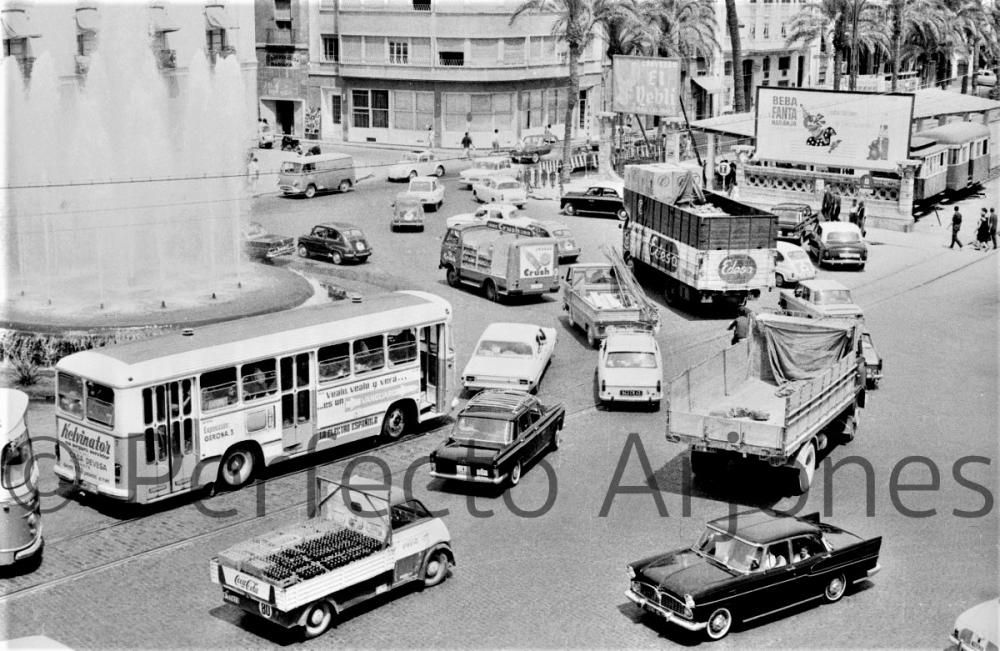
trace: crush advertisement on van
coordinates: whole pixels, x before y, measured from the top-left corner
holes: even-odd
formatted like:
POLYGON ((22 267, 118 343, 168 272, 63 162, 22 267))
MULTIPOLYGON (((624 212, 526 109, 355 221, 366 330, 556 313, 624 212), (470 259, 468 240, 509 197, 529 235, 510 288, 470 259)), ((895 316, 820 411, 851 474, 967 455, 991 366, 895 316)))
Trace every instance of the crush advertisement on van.
POLYGON ((524 245, 519 248, 519 273, 521 279, 530 279, 551 277, 556 276, 554 248, 553 244, 538 244, 534 245, 524 245))

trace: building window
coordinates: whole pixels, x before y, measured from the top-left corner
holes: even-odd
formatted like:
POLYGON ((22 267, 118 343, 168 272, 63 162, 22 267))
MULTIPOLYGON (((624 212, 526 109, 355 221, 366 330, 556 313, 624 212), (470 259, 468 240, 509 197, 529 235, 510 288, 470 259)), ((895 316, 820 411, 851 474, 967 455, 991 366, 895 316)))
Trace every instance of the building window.
POLYGON ((434 95, 432 91, 404 91, 393 91, 393 127, 397 129, 415 130, 420 131, 425 130, 426 126, 433 123, 433 105, 434 95))
POLYGON ((323 60, 327 62, 339 62, 339 41, 336 35, 322 35, 323 55, 323 60))
POLYGON ((444 112, 443 119, 445 131, 464 131, 466 127, 468 116, 470 109, 470 98, 468 94, 450 93, 443 94, 443 108, 444 112))
POLYGON ((521 93, 521 125, 523 129, 544 127, 542 111, 542 90, 534 90, 521 93))
POLYGON ((338 94, 332 94, 330 97, 330 111, 331 119, 333 124, 342 124, 342 97, 338 94))
POLYGON ((786 38, 787 36, 787 27, 785 23, 782 23, 780 27, 780 33, 782 38, 786 38))
POLYGON ((366 128, 370 127, 370 114, 369 91, 365 90, 352 90, 352 96, 353 118, 353 126, 357 128, 366 128))
POLYGON ((431 0, 412 0, 412 6, 414 10, 419 11, 431 11, 431 0))
POLYGON ((470 106, 471 122, 468 128, 472 131, 488 132, 493 128, 492 123, 493 111, 492 100, 492 96, 488 94, 473 94, 470 98, 470 106))
POLYGON ((409 61, 409 44, 405 41, 389 41, 389 63, 394 64, 407 64, 409 61))
POLYGON ((503 44, 503 63, 506 65, 524 65, 525 61, 525 38, 513 38, 511 39, 504 39, 503 44))
POLYGON ((92 31, 82 31, 77 33, 77 54, 81 56, 90 56, 96 48, 96 33, 92 31))
POLYGON ((493 94, 492 100, 494 115, 494 128, 504 130, 512 130, 514 122, 513 119, 514 95, 510 93, 493 94))
POLYGON ((755 26, 750 26, 749 31, 749 38, 752 39, 756 39, 756 30, 755 26))
POLYGON ((341 61, 345 63, 361 63, 363 56, 363 41, 361 36, 347 36, 341 35, 340 39, 341 45, 341 49, 339 53, 341 57, 341 61))
POLYGON ((387 90, 352 90, 353 126, 357 128, 388 128, 389 103, 387 90))
POLYGON ((553 88, 546 91, 547 107, 547 112, 546 125, 563 122, 565 111, 567 107, 566 90, 559 88, 553 88))
POLYGON ((769 23, 765 22, 763 26, 763 39, 766 39, 765 40, 769 38, 769 23))
POLYGON ((208 29, 206 32, 206 44, 209 52, 218 53, 222 52, 226 46, 226 30, 222 29, 208 29))
POLYGON ((587 121, 588 117, 588 111, 587 90, 581 90, 579 94, 578 105, 578 127, 581 129, 587 129, 588 125, 587 121))
POLYGON ((724 76, 730 76, 732 73, 732 61, 725 61, 724 64, 724 76))
POLYGON ((497 39, 470 39, 470 63, 479 66, 495 66, 499 60, 499 45, 500 41, 497 39))
POLYGON ((787 72, 790 69, 790 56, 782 56, 778 58, 778 70, 787 72))
POLYGON ((438 38, 437 43, 439 60, 439 64, 443 66, 464 66, 465 50, 465 43, 464 39, 450 39, 438 38))

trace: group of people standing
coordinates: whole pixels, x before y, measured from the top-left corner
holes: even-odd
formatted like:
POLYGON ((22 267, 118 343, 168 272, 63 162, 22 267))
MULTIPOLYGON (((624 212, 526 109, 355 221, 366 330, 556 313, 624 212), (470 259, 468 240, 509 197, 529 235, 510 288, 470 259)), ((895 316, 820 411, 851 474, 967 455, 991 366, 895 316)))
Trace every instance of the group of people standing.
MULTIPOLYGON (((976 240, 970 244, 974 249, 986 251, 990 249, 989 245, 992 241, 992 249, 997 249, 997 242, 996 238, 998 221, 996 208, 988 209, 982 206, 979 220, 976 229, 976 240)), ((952 217, 952 235, 949 247, 953 249, 956 244, 963 249, 963 244, 958 237, 963 218, 958 205, 956 205, 952 217)))
MULTIPOLYGON (((841 196, 827 189, 824 193, 821 206, 821 216, 824 221, 840 221, 841 207, 842 202, 841 196)), ((848 217, 850 223, 857 225, 862 233, 862 237, 866 235, 865 221, 866 217, 866 211, 864 201, 854 198, 851 202, 851 206, 849 210, 848 217)))

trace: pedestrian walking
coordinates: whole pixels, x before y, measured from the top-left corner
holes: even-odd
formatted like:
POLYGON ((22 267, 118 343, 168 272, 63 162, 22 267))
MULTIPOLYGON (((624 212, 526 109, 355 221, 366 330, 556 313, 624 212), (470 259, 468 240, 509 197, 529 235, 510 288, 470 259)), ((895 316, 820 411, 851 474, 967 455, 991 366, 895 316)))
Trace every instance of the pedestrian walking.
POLYGON ((852 198, 850 207, 849 212, 849 223, 857 225, 857 218, 858 206, 856 198, 852 198))
POLYGON ((858 204, 856 220, 857 225, 861 231, 863 237, 866 237, 866 231, 865 224, 866 214, 865 205, 863 199, 858 204))
POLYGON ((428 124, 427 131, 427 148, 433 148, 434 144, 434 132, 432 124, 428 124))
POLYGON ((948 248, 953 248, 955 244, 958 244, 959 248, 963 248, 963 245, 958 238, 958 234, 960 230, 962 221, 962 216, 958 207, 956 204, 952 218, 952 234, 951 243, 948 248))
POLYGON ((492 144, 492 148, 493 152, 499 152, 500 146, 500 138, 499 134, 498 129, 494 129, 493 139, 492 144))
POLYGON ((551 130, 551 124, 547 124, 544 130, 543 137, 543 141, 546 143, 555 143, 556 139, 551 130))
POLYGON ((257 187, 260 175, 259 165, 255 154, 251 154, 247 166, 247 180, 251 196, 257 196, 257 187))
POLYGON ((990 238, 989 220, 988 218, 987 209, 983 206, 977 226, 975 249, 984 251, 988 250, 988 245, 990 238))
POLYGON ((749 318, 745 307, 739 307, 739 314, 735 320, 728 326, 727 330, 733 330, 733 336, 731 341, 731 345, 735 345, 741 341, 747 338, 749 330, 749 318))
POLYGON ((468 132, 465 133, 461 141, 461 144, 464 150, 464 156, 467 160, 471 158, 470 150, 472 146, 472 140, 468 132))
POLYGON ((835 193, 833 196, 833 200, 831 206, 830 221, 840 221, 840 215, 841 211, 842 199, 840 195, 835 193))
POLYGON ((997 248, 997 242, 996 237, 997 233, 998 219, 996 209, 991 207, 990 210, 988 219, 989 227, 989 235, 992 242, 993 248, 995 251, 997 248))
POLYGON ((829 221, 832 208, 833 198, 833 192, 827 187, 824 191, 821 206, 821 214, 823 221, 829 221))

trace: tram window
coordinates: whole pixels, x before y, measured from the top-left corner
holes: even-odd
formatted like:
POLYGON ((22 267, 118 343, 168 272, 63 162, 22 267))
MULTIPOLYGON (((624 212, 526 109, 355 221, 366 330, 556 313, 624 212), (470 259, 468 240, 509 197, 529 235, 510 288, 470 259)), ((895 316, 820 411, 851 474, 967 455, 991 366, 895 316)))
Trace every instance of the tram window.
POLYGON ((114 425, 114 392, 110 387, 87 381, 87 399, 86 410, 88 420, 102 424, 111 427, 114 425))
POLYGON ((203 373, 200 377, 201 395, 202 408, 207 411, 222 408, 236 403, 238 399, 236 385, 236 371, 235 366, 203 373))
POLYGON ((83 383, 80 378, 64 373, 58 373, 58 401, 60 409, 79 417, 83 417, 83 383))
POLYGON ((385 366, 383 343, 383 336, 380 334, 355 341, 353 345, 353 354, 355 373, 361 373, 381 369, 385 366))
POLYGON ((3 487, 8 489, 23 485, 27 482, 32 460, 32 452, 29 439, 25 436, 20 441, 11 441, 5 446, 0 454, 0 479, 3 487))
POLYGON ((350 368, 349 345, 346 343, 341 343, 319 348, 318 355, 319 378, 321 381, 334 379, 345 377, 350 374, 350 368))
POLYGON ((286 391, 292 389, 294 385, 293 366, 293 358, 287 357, 280 360, 280 386, 282 391, 286 391))
POLYGON ((269 359, 246 364, 242 366, 241 373, 243 400, 253 400, 265 397, 269 394, 275 393, 277 389, 275 360, 269 359))
POLYGON ((155 441, 153 429, 151 427, 147 427, 144 432, 145 459, 147 464, 153 463, 155 460, 155 441))
POLYGON ((416 339, 414 329, 405 329, 397 332, 391 332, 387 334, 387 344, 389 361, 393 364, 399 364, 412 361, 416 358, 416 339))
POLYGON ((309 420, 310 416, 310 391, 300 391, 297 395, 297 416, 299 422, 305 422, 309 420))

